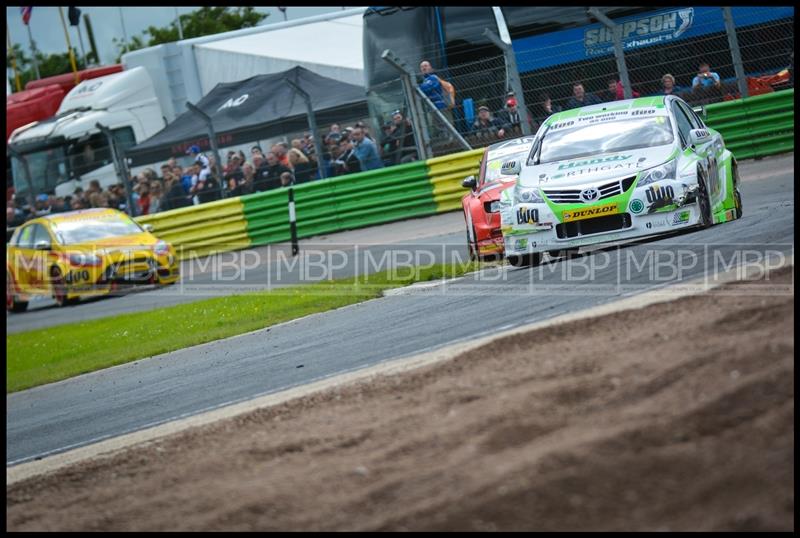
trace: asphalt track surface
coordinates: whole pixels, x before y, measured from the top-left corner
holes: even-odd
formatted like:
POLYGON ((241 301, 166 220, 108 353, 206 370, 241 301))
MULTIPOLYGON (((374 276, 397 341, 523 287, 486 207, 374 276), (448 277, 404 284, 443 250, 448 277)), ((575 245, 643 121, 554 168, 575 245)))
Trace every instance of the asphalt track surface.
MULTIPOLYGON (((382 362, 431 350, 446 345, 616 300, 622 296, 644 292, 722 271, 742 261, 755 261, 763 255, 793 256, 794 240, 793 154, 742 164, 744 218, 708 229, 677 234, 638 244, 598 251, 570 260, 553 260, 535 268, 489 270, 415 293, 395 295, 308 317, 252 333, 143 360, 7 396, 7 465, 17 464, 187 416, 382 362)), ((464 236, 455 233, 447 235, 452 245, 464 236)))

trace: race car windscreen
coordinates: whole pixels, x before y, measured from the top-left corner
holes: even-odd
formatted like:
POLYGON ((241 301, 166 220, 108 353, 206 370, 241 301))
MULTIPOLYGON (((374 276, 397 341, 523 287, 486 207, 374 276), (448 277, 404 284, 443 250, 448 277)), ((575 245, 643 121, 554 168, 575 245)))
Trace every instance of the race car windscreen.
POLYGON ((527 148, 523 151, 511 154, 502 155, 488 161, 484 183, 495 181, 504 176, 501 172, 503 162, 514 160, 521 160, 526 158, 530 148, 527 148))
POLYGON ((115 216, 107 218, 66 220, 53 223, 53 230, 59 242, 65 245, 91 242, 111 238, 141 233, 142 229, 131 219, 115 216))
POLYGON ((537 163, 541 164, 600 154, 632 150, 669 144, 674 140, 671 124, 668 117, 664 116, 630 119, 597 123, 565 128, 547 129, 541 143, 541 148, 533 151, 539 152, 537 163))

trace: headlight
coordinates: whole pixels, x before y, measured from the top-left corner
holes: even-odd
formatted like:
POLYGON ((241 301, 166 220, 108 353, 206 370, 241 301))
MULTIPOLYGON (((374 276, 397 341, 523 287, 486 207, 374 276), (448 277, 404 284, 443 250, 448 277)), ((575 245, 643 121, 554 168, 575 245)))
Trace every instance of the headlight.
POLYGON ((99 256, 92 254, 74 253, 69 255, 69 260, 72 265, 81 266, 98 266, 102 265, 102 260, 99 256))
POLYGON ((520 203, 543 203, 544 199, 542 197, 538 188, 517 188, 515 192, 515 202, 520 203))
POLYGON ((153 250, 156 255, 163 255, 169 253, 169 247, 168 243, 160 239, 154 246, 153 250))
POLYGON ((661 180, 668 179, 676 179, 677 158, 659 166, 643 171, 638 182, 637 186, 641 186, 661 180))

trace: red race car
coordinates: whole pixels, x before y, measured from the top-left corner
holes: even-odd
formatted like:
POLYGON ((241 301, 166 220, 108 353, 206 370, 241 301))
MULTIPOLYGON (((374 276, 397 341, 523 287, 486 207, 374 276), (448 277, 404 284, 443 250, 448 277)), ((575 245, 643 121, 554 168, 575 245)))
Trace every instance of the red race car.
POLYGON ((501 174, 501 167, 504 162, 516 159, 527 159, 534 141, 535 136, 526 136, 496 143, 486 148, 481 161, 479 177, 469 176, 461 184, 472 191, 461 199, 465 217, 470 256, 472 259, 502 256, 504 249, 499 208, 500 193, 506 189, 514 186, 517 179, 517 175, 505 176, 501 174))

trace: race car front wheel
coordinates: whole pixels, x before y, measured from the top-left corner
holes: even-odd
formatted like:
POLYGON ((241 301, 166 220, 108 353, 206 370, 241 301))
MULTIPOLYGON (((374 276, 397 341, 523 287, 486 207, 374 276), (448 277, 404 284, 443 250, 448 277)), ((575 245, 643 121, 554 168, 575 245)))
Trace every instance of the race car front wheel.
POLYGON ((698 170, 698 182, 697 201, 700 214, 700 220, 699 224, 700 228, 707 228, 712 225, 713 221, 710 200, 707 188, 707 182, 705 173, 701 170, 698 170))
POLYGON ((735 165, 733 170, 734 176, 734 199, 736 219, 741 218, 743 212, 741 194, 739 190, 739 178, 738 167, 735 165))
POLYGON ((519 267, 534 266, 539 264, 541 260, 541 253, 528 253, 530 254, 516 255, 510 255, 507 257, 510 264, 515 267, 519 267))
POLYGON ((23 312, 27 309, 28 303, 27 301, 18 301, 15 292, 13 282, 11 275, 7 273, 7 311, 18 313, 23 312))
POLYGON ((67 299, 67 289, 61 271, 58 267, 53 267, 51 270, 51 284, 53 293, 53 297, 57 305, 61 307, 77 303, 77 299, 67 299))

